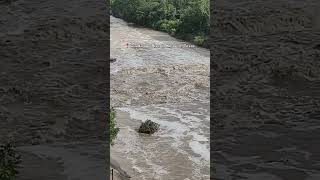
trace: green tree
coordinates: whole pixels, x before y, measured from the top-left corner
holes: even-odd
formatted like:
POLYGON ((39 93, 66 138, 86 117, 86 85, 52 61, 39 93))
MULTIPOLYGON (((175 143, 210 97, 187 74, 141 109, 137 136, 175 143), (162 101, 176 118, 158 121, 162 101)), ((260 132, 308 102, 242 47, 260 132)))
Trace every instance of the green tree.
POLYGON ((114 16, 136 24, 153 28, 163 31, 167 32, 176 37, 195 42, 196 44, 206 46, 209 33, 210 22, 209 19, 210 13, 209 0, 112 0, 112 13, 114 16))

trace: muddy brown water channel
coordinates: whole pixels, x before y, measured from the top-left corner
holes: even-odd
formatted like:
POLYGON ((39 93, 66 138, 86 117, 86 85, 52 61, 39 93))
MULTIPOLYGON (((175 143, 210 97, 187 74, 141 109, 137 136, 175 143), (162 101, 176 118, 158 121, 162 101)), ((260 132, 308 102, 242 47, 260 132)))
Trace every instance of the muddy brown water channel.
POLYGON ((174 180, 209 179, 209 161, 210 157, 209 150, 210 117, 209 102, 209 70, 210 54, 209 50, 196 47, 190 44, 176 39, 164 33, 144 28, 136 27, 128 24, 122 20, 111 16, 111 57, 117 58, 117 61, 111 64, 111 104, 116 108, 118 125, 120 128, 120 132, 114 144, 111 148, 111 157, 117 161, 134 179, 170 179, 174 180), (148 119, 152 120, 160 124, 160 131, 151 136, 140 134, 136 131, 140 123, 148 119))

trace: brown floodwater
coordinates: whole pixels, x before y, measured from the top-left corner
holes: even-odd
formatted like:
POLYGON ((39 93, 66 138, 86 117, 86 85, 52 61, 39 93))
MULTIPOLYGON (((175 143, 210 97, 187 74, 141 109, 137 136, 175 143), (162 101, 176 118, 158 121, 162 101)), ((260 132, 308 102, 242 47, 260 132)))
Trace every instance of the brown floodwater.
POLYGON ((174 180, 204 180, 209 179, 210 165, 210 150, 209 143, 210 125, 209 92, 209 74, 210 54, 209 50, 200 48, 172 37, 164 33, 145 28, 137 27, 128 24, 122 20, 111 16, 111 56, 118 59, 111 64, 111 104, 115 107, 117 114, 117 121, 120 131, 114 144, 111 148, 111 157, 115 160, 131 175, 133 180, 153 179, 174 180), (152 135, 139 134, 136 130, 142 122, 148 119, 152 120, 160 124, 160 130, 152 135))

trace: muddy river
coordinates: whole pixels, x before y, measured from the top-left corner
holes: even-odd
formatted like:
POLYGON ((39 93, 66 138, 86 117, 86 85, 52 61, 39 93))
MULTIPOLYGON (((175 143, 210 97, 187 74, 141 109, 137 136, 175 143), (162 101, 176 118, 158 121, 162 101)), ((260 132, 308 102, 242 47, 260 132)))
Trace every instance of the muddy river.
POLYGON ((188 43, 178 40, 164 33, 131 25, 118 18, 110 17, 111 25, 111 56, 118 59, 111 64, 111 103, 117 111, 117 119, 120 132, 114 144, 111 148, 111 157, 117 161, 131 175, 133 180, 154 179, 177 180, 200 180, 209 179, 210 152, 209 141, 210 126, 209 91, 209 73, 210 54, 209 50, 197 47, 188 43), (137 129, 141 123, 148 119, 152 120, 160 124, 160 131, 150 136, 137 133, 137 129))

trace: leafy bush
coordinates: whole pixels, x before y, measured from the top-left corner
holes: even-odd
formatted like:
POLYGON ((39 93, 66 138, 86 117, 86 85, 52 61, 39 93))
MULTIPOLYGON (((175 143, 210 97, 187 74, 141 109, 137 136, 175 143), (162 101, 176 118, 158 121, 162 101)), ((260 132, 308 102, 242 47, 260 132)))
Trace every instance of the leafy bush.
POLYGON ((146 121, 142 123, 139 129, 140 134, 141 133, 152 134, 159 130, 160 125, 159 124, 154 122, 150 120, 146 120, 146 121))
POLYGON ((119 128, 116 127, 116 119, 115 121, 116 114, 113 108, 111 108, 110 113, 110 144, 112 144, 114 139, 115 139, 119 131, 119 128))
POLYGON ((159 30, 166 32, 172 35, 174 35, 176 32, 176 30, 179 24, 179 21, 177 20, 162 20, 158 23, 160 24, 159 26, 159 30))
POLYGON ((11 142, 5 144, 0 146, 0 179, 3 180, 14 180, 16 177, 18 173, 17 168, 18 168, 20 163, 21 163, 21 156, 16 153, 15 148, 11 142))
POLYGON ((200 40, 198 36, 196 42, 200 42, 196 45, 206 46, 205 40, 206 40, 209 34, 210 21, 209 20, 210 13, 209 0, 112 0, 111 5, 112 13, 114 16, 136 24, 153 28, 169 33, 174 36, 190 41, 194 42, 195 37, 200 34, 203 36, 200 40))
POLYGON ((195 44, 199 46, 208 47, 208 38, 204 35, 197 35, 199 36, 195 36, 193 41, 194 43, 195 44))
POLYGON ((178 28, 177 32, 183 34, 197 34, 201 33, 204 34, 208 34, 209 32, 210 25, 209 18, 210 12, 209 8, 209 4, 205 5, 206 2, 208 2, 207 0, 203 0, 199 1, 193 1, 189 2, 189 5, 184 9, 182 11, 180 21, 181 19, 181 22, 178 28))

